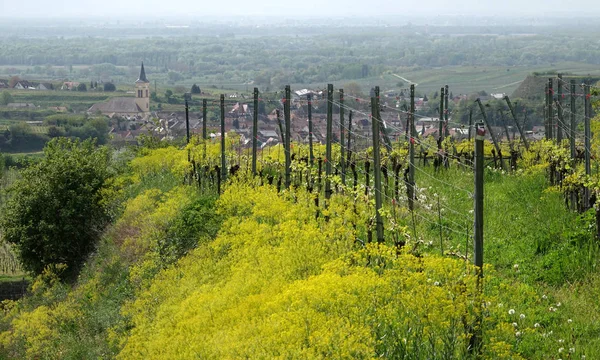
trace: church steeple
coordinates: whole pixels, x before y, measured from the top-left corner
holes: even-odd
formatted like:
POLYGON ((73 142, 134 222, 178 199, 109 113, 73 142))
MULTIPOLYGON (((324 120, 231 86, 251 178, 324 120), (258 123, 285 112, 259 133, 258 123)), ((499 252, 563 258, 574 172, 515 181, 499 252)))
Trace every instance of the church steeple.
POLYGON ((149 83, 146 76, 144 66, 142 61, 141 65, 141 69, 139 77, 137 81, 135 82, 137 83, 141 82, 145 83, 149 83))

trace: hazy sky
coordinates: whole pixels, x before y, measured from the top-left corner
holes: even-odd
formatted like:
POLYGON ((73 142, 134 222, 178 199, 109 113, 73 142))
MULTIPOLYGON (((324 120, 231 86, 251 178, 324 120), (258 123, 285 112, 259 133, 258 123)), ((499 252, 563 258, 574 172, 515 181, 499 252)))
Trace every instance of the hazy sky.
POLYGON ((128 17, 137 15, 147 17, 160 17, 176 15, 190 15, 196 17, 204 15, 226 16, 251 15, 317 16, 380 15, 402 15, 411 16, 455 14, 476 15, 533 15, 542 17, 546 15, 556 16, 565 15, 570 16, 577 15, 588 16, 600 13, 600 3, 596 0, 579 0, 575 1, 555 0, 433 0, 424 1, 414 0, 318 0, 314 1, 300 0, 230 0, 226 1, 208 0, 36 0, 17 1, 13 0, 0 0, 0 17, 68 17, 93 16, 128 17))

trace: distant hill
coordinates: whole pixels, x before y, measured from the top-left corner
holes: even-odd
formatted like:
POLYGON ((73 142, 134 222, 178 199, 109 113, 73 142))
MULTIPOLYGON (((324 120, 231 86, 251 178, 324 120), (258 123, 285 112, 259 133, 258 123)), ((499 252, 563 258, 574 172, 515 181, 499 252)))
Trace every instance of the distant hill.
MULTIPOLYGON (((543 75, 529 75, 512 94, 510 98, 519 98, 533 100, 542 98, 545 92, 545 88, 549 78, 555 79, 554 84, 556 88, 556 74, 547 74, 543 75)), ((563 89, 563 93, 569 93, 568 88, 570 80, 575 79, 578 85, 586 82, 590 84, 594 84, 600 81, 600 77, 596 77, 576 75, 563 75, 563 79, 566 83, 567 88, 563 89)))

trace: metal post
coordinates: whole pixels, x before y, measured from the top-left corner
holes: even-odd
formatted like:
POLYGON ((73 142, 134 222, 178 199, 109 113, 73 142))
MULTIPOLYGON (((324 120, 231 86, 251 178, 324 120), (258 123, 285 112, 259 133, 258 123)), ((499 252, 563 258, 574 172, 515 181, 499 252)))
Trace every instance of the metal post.
POLYGON ((472 120, 472 115, 473 111, 472 106, 469 110, 469 122, 468 135, 468 139, 469 143, 470 143, 472 135, 472 129, 473 125, 472 120))
POLYGON ((479 276, 482 277, 483 275, 482 269, 483 265, 483 222, 484 176, 484 148, 485 130, 483 122, 476 125, 475 150, 475 181, 474 204, 474 213, 475 217, 474 222, 474 265, 479 268, 479 276))

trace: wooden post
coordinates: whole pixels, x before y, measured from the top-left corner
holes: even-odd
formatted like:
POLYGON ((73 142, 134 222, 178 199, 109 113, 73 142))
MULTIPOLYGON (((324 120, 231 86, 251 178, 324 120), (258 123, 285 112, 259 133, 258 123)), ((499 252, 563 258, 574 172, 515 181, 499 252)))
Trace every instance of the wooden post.
POLYGON ((221 130, 221 174, 220 181, 225 181, 227 176, 226 157, 225 129, 225 103, 224 94, 220 94, 220 108, 221 130))
MULTIPOLYGON (((484 150, 485 128, 483 122, 476 125, 475 150, 475 171, 474 178, 475 182, 474 201, 474 248, 473 261, 478 275, 477 288, 478 293, 477 296, 481 295, 482 278, 483 278, 483 240, 484 231, 483 227, 484 203, 484 150)), ((470 342, 469 352, 479 352, 481 345, 483 332, 482 331, 482 319, 481 315, 477 315, 470 342)))
POLYGON ((351 111, 349 111, 348 122, 348 127, 347 154, 347 164, 350 164, 351 162, 351 157, 352 153, 351 146, 351 134, 352 134, 351 130, 352 126, 352 122, 353 112, 351 111))
POLYGON ((415 153, 414 146, 415 139, 414 124, 415 103, 414 98, 415 97, 414 90, 414 84, 411 84, 410 89, 410 112, 409 116, 410 122, 409 155, 409 165, 408 184, 407 189, 409 210, 412 211, 414 210, 415 187, 414 172, 414 151, 415 153))
POLYGON ((571 111, 570 118, 570 147, 571 159, 573 162, 573 166, 575 165, 576 151, 575 141, 576 121, 576 81, 571 79, 570 84, 570 113, 571 111))
POLYGON ((547 111, 549 136, 547 138, 551 140, 554 139, 554 123, 553 100, 553 79, 549 77, 548 82, 547 111))
POLYGON ((483 224, 483 217, 484 213, 483 209, 484 189, 484 148, 485 130, 483 122, 476 125, 475 152, 475 181, 474 204, 474 265, 479 268, 479 277, 483 275, 483 224))
POLYGON ((285 90, 284 114, 286 127, 285 131, 286 133, 285 140, 285 167, 286 165, 285 174, 285 188, 288 189, 291 183, 291 119, 290 108, 291 94, 290 85, 286 85, 285 90))
POLYGON ((314 162, 313 145, 313 133, 312 112, 312 96, 311 94, 307 94, 308 121, 309 135, 309 156, 310 166, 312 167, 314 162))
POLYGON ((500 108, 498 111, 500 114, 501 121, 505 130, 506 136, 507 136, 507 140, 509 143, 509 147, 512 153, 513 149, 513 144, 512 144, 508 128, 504 114, 502 110, 500 108))
POLYGON ((374 179, 375 194, 376 230, 378 243, 384 243, 383 222, 380 212, 382 206, 382 202, 381 193, 382 195, 381 176, 380 149, 379 143, 380 135, 379 133, 380 121, 377 117, 378 109, 378 104, 377 97, 372 97, 371 100, 372 135, 373 143, 374 179))
POLYGON ((469 143, 470 143, 472 135, 472 129, 473 125, 472 120, 472 115, 473 111, 472 107, 470 107, 469 112, 469 122, 468 135, 468 139, 469 143))
MULTIPOLYGON (((440 96, 439 117, 438 132, 438 137, 443 139, 444 137, 444 127, 443 123, 444 115, 444 108, 445 90, 443 86, 440 91, 441 95, 440 96)), ((438 145, 438 150, 441 150, 441 142, 438 142, 439 146, 438 145)))
POLYGON ((508 96, 505 96, 504 98, 510 110, 513 119, 522 139, 525 147, 528 151, 529 147, 529 144, 526 138, 522 127, 520 126, 516 116, 516 114, 511 102, 508 96))
POLYGON ((562 74, 558 74, 557 89, 557 97, 556 102, 557 106, 557 119, 558 117, 557 124, 557 144, 561 145, 563 137, 563 131, 562 129, 564 125, 563 118, 563 111, 562 104, 563 90, 564 82, 563 84, 562 74))
POLYGON ((257 176, 257 154, 258 132, 258 117, 259 95, 259 90, 255 86, 253 94, 254 99, 253 120, 253 128, 252 151, 252 172, 253 176, 257 176))
MULTIPOLYGON (((590 119, 591 113, 590 90, 590 84, 584 84, 584 119, 585 121, 584 126, 584 134, 585 138, 584 142, 585 152, 585 171, 587 176, 591 175, 591 152, 590 154, 591 141, 590 143, 591 138, 590 119)), ((589 188, 585 187, 584 206, 585 210, 589 209, 590 205, 589 201, 590 197, 590 193, 589 188)))
POLYGON ((376 111, 376 115, 380 122, 380 131, 383 136, 387 152, 389 153, 392 151, 392 147, 391 142, 386 132, 386 128, 383 121, 381 116, 380 97, 380 87, 376 85, 374 89, 377 105, 376 111))
POLYGON ((203 139, 206 140, 208 136, 207 135, 207 99, 203 99, 202 107, 203 117, 202 131, 203 135, 203 139))
POLYGON ((340 121, 340 156, 341 178, 342 184, 344 185, 346 184, 345 163, 345 141, 344 134, 345 136, 344 125, 344 90, 340 88, 339 92, 340 100, 340 107, 339 111, 340 121))
POLYGON ((495 136, 493 131, 487 119, 487 115, 484 107, 479 98, 475 101, 479 104, 480 110, 484 119, 484 122, 489 132, 496 150, 496 152, 500 157, 501 162, 501 166, 504 170, 504 163, 503 159, 501 155, 501 150, 495 136))
POLYGON ((186 128, 186 144, 189 144, 190 140, 190 133, 189 114, 189 110, 188 101, 189 100, 185 99, 185 110, 186 128))
POLYGON ((326 150, 326 171, 325 194, 325 198, 330 199, 332 191, 331 188, 331 180, 330 178, 332 170, 331 164, 332 162, 332 131, 333 115, 332 111, 333 105, 333 84, 328 84, 327 95, 327 119, 326 150))
POLYGON ((278 125, 280 131, 281 145, 285 147, 285 139, 283 127, 280 116, 280 110, 278 109, 276 109, 276 117, 278 125))
POLYGON ((450 136, 449 135, 449 89, 448 85, 445 85, 445 92, 444 97, 445 101, 444 110, 444 120, 445 132, 444 137, 450 136))

